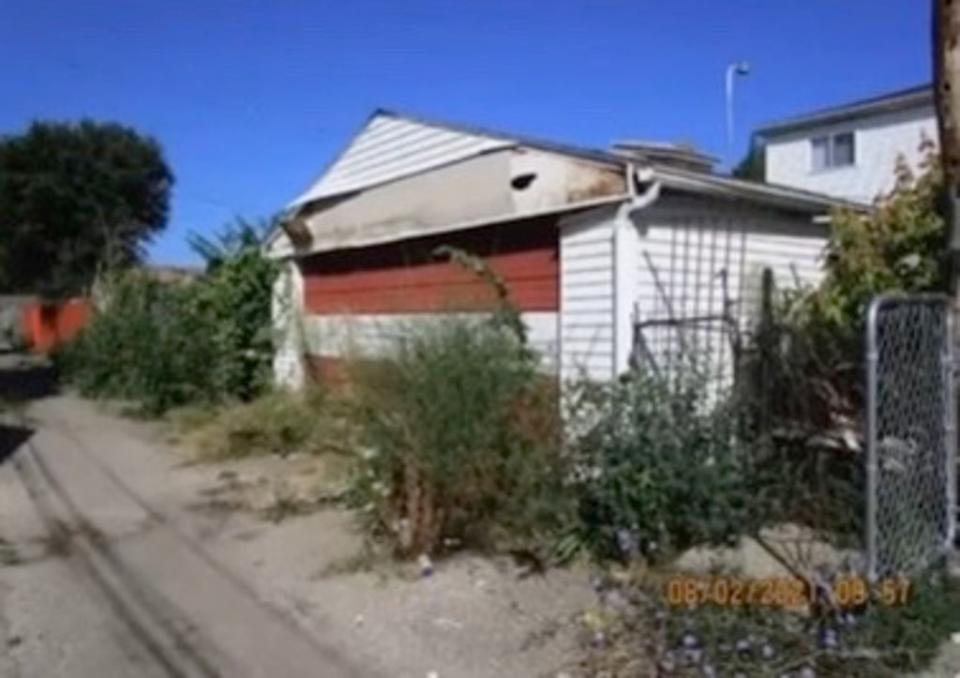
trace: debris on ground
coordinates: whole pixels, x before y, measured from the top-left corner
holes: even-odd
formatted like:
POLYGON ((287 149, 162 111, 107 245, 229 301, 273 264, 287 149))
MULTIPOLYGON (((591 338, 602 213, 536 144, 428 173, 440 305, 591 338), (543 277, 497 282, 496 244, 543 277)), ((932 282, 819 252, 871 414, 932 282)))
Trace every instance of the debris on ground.
POLYGON ((419 569, 419 573, 421 577, 428 577, 432 575, 434 571, 434 567, 432 561, 429 556, 425 554, 422 554, 418 557, 417 562, 419 569))

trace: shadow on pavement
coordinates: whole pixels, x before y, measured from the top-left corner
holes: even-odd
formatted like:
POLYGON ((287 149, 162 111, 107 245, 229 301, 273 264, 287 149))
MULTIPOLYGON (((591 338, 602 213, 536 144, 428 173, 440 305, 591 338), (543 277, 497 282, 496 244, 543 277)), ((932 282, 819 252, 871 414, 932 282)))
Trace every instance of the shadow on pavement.
POLYGON ((0 464, 6 462, 35 432, 17 422, 20 418, 17 414, 21 407, 30 401, 52 395, 58 392, 55 370, 48 360, 34 356, 10 353, 0 353, 0 415, 7 415, 0 418, 0 464))
POLYGON ((4 463, 34 434, 32 429, 19 426, 11 426, 0 424, 0 464, 4 463))
POLYGON ((49 361, 43 358, 21 354, 5 353, 0 353, 0 403, 20 403, 53 395, 58 391, 55 371, 49 361))

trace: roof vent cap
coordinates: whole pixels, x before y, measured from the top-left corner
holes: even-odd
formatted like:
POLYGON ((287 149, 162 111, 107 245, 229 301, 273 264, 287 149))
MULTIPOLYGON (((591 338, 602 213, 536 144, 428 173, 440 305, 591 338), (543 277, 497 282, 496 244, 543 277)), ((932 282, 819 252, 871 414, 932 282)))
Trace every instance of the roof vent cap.
POLYGON ((638 140, 621 140, 613 143, 611 149, 614 154, 633 159, 694 171, 706 173, 713 173, 718 159, 703 152, 690 144, 661 142, 638 140))

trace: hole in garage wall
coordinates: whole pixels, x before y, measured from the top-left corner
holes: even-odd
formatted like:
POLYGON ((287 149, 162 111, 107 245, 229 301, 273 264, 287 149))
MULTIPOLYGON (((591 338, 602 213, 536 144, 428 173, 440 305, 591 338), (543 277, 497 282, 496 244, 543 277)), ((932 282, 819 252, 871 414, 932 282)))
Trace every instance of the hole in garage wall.
POLYGON ((533 183, 537 176, 537 173, 525 173, 516 176, 511 179, 511 185, 514 190, 522 191, 528 188, 533 183))

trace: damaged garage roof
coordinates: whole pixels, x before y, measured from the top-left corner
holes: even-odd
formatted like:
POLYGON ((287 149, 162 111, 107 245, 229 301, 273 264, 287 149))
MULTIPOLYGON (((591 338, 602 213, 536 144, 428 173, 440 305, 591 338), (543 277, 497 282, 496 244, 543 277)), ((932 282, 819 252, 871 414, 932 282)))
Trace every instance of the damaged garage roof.
POLYGON ((318 200, 364 189, 495 150, 524 146, 590 159, 603 163, 622 164, 622 160, 607 152, 560 144, 528 136, 514 135, 475 126, 435 120, 379 108, 370 115, 361 130, 330 164, 313 184, 289 205, 294 207, 318 200))
MULTIPOLYGON (((277 256, 360 246, 445 230, 456 230, 490 221, 568 210, 629 199, 631 190, 626 179, 628 166, 651 167, 655 179, 667 190, 762 203, 772 207, 819 215, 835 207, 863 207, 817 193, 730 178, 644 154, 593 149, 379 109, 371 114, 361 129, 309 188, 288 205, 287 224, 295 223, 305 238, 297 247, 278 243, 279 230, 268 237, 267 246, 277 256), (532 177, 537 177, 533 191, 519 185, 532 177), (433 172, 446 167, 448 172, 433 172)), ((295 229, 286 228, 288 236, 295 236, 295 229)))

